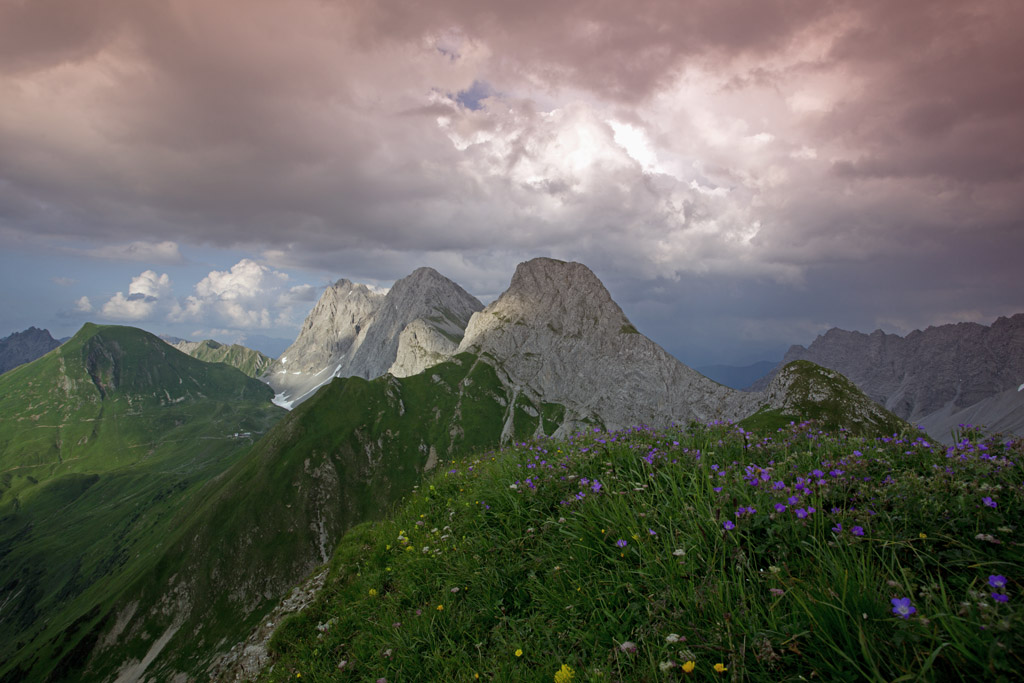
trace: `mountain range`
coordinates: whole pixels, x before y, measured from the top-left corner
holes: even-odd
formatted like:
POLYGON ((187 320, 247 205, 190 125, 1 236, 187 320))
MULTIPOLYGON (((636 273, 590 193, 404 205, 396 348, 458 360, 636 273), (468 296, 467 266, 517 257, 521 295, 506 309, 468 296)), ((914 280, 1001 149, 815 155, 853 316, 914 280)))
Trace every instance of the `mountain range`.
POLYGON ((455 283, 431 268, 420 268, 394 284, 386 294, 343 279, 327 289, 307 318, 296 340, 268 370, 267 380, 277 393, 275 400, 280 406, 291 407, 309 398, 316 390, 336 377, 354 376, 369 379, 388 373, 399 378, 412 375, 454 354, 471 315, 484 306, 455 283))
MULTIPOLYGON (((1009 317, 1000 317, 990 326, 973 323, 947 324, 914 331, 905 336, 884 333, 880 330, 867 334, 834 328, 816 338, 809 347, 794 345, 787 352, 779 368, 794 360, 808 360, 841 373, 852 381, 871 398, 900 417, 921 426, 934 437, 949 442, 960 424, 984 425, 989 431, 1022 434, 1024 430, 1024 393, 1017 389, 1024 379, 1024 313, 1009 317)), ((753 390, 762 389, 770 383, 773 373, 754 383, 753 390)))
POLYGON ((687 367, 637 330, 593 273, 584 265, 542 258, 519 264, 507 291, 486 307, 436 271, 421 268, 384 293, 342 279, 323 293, 293 345, 261 375, 269 386, 224 363, 194 359, 140 329, 87 325, 63 347, 0 377, 0 583, 6 597, 0 610, 0 680, 184 680, 251 675, 266 659, 258 637, 243 645, 247 634, 272 631, 276 618, 267 616, 292 587, 315 575, 347 529, 385 515, 429 475, 459 457, 481 457, 506 442, 576 434, 579 430, 731 420, 764 432, 806 418, 866 435, 913 432, 911 426, 869 399, 839 373, 802 360, 785 365, 760 392, 742 392, 720 385, 687 367))

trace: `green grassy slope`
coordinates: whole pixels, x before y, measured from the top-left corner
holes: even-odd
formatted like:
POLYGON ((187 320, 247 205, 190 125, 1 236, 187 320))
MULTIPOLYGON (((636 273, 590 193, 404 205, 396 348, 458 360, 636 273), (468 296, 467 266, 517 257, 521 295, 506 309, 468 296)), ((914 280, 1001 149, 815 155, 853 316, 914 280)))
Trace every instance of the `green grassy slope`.
MULTIPOLYGON (((170 634, 165 647, 149 666, 146 674, 165 680, 180 672, 203 678, 214 654, 237 644, 289 588, 326 560, 343 532, 359 522, 380 517, 419 482, 423 474, 456 456, 498 445, 510 413, 509 400, 491 365, 465 353, 417 376, 399 379, 387 376, 369 382, 358 378, 336 379, 287 416, 241 460, 203 491, 200 503, 175 523, 176 532, 153 571, 128 589, 115 609, 95 619, 108 625, 129 612, 116 643, 96 650, 81 678, 107 677, 131 660, 143 660, 158 635, 170 634)), ((551 433, 560 425, 544 418, 563 414, 554 407, 513 403, 514 433, 520 438, 532 436, 543 419, 542 433, 551 433)))
POLYGON ((270 642, 276 659, 263 675, 265 681, 611 681, 714 680, 767 681, 1016 680, 1024 666, 1024 549, 1015 513, 1024 503, 1019 464, 1024 445, 966 439, 950 451, 923 438, 855 437, 802 423, 754 438, 731 424, 653 431, 592 432, 564 441, 540 440, 444 466, 394 516, 350 530, 335 550, 328 581, 313 605, 283 622, 270 642))
POLYGON ((0 680, 42 680, 52 672, 74 667, 91 648, 90 629, 128 583, 149 570, 174 527, 175 517, 203 483, 222 472, 285 412, 269 403, 273 391, 229 366, 205 364, 173 349, 159 339, 135 328, 87 325, 66 344, 34 362, 0 377, 0 588, 0 680))
POLYGON ((841 428, 859 436, 875 436, 917 432, 911 425, 871 400, 854 384, 841 374, 808 361, 793 361, 780 370, 773 385, 781 382, 786 388, 782 406, 777 408, 765 407, 739 423, 746 429, 774 430, 802 420, 814 420, 826 430, 833 431, 841 428))
POLYGON ((224 363, 240 370, 245 374, 251 377, 260 377, 273 360, 260 352, 238 344, 225 345, 212 340, 204 340, 197 343, 186 342, 176 346, 193 357, 210 363, 224 363))

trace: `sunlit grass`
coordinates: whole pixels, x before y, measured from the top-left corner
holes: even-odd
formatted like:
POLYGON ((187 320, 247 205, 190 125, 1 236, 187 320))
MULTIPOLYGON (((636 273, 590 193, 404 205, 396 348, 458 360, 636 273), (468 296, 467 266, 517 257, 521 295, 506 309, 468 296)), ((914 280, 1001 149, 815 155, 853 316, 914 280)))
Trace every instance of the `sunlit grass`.
POLYGON ((1024 497, 1020 467, 1021 445, 969 435, 949 450, 919 437, 866 440, 821 433, 804 423, 767 437, 754 437, 731 425, 583 434, 566 441, 529 442, 445 467, 387 520, 354 528, 335 551, 331 578, 316 604, 282 624, 271 643, 276 660, 266 679, 555 681, 692 680, 1011 680, 1024 670, 1019 513, 1024 497))

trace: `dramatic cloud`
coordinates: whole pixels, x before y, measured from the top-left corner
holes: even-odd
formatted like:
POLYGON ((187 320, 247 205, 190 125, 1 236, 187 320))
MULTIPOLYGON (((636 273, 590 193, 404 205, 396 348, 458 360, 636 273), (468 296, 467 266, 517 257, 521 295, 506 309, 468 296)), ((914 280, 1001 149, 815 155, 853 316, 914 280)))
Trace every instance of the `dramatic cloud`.
MULTIPOLYGON (((272 268, 387 284, 422 264, 433 265, 484 298, 502 291, 517 261, 541 254, 582 261, 616 286, 615 295, 686 316, 698 309, 680 307, 694 283, 714 281, 711 327, 754 338, 790 321, 794 330, 853 319, 807 313, 845 302, 860 324, 926 323, 970 310, 991 318, 1021 305, 1006 289, 1020 269, 1006 255, 1024 253, 1024 75, 1023 4, 1009 0, 838 1, 796 0, 600 3, 353 0, 217 1, 39 0, 0 8, 0 242, 43 249, 69 244, 87 257, 160 266, 180 265, 189 247, 241 250, 272 268), (766 291, 789 306, 739 312, 729 292, 766 291)), ((271 328, 300 316, 309 291, 289 295, 268 270, 258 287, 270 300, 246 298, 238 265, 179 303, 178 321, 224 315, 219 327, 271 328)), ((123 315, 142 315, 147 301, 129 296, 109 305, 123 315)))
MULTIPOLYGON (((127 297, 120 290, 104 304, 100 312, 105 318, 116 321, 140 321, 153 319, 160 303, 166 302, 171 290, 170 278, 166 273, 158 275, 155 271, 147 270, 131 280, 127 297)), ((86 313, 85 306, 89 305, 88 298, 84 297, 78 301, 77 310, 86 313)))
MULTIPOLYGON (((171 314, 171 321, 214 321, 232 328, 269 328, 273 322, 290 323, 289 292, 282 293, 288 275, 244 258, 228 271, 212 271, 195 286, 195 294, 187 297, 182 305, 171 314), (277 301, 276 321, 270 304, 277 301)), ((308 292, 303 291, 306 295, 305 301, 309 299, 308 292)))

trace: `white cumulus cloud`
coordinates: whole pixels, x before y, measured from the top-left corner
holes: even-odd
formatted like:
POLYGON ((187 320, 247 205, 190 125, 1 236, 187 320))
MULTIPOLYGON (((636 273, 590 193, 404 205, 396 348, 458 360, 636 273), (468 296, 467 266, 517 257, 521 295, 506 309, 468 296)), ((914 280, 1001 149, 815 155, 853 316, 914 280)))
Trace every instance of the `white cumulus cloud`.
MULTIPOLYGON (((273 322, 281 321, 281 312, 271 310, 282 305, 282 296, 286 297, 291 290, 284 289, 290 277, 285 273, 273 269, 249 259, 243 259, 226 271, 212 271, 195 286, 195 293, 189 296, 171 313, 171 321, 200 320, 211 324, 234 328, 269 328, 273 322)), ((293 289, 303 290, 301 286, 293 289)))
MULTIPOLYGON (((152 319, 167 302, 171 300, 171 282, 168 274, 158 274, 152 270, 147 270, 132 279, 126 296, 120 290, 103 305, 100 312, 106 318, 119 321, 136 321, 152 319)), ((86 296, 78 301, 78 311, 89 312, 81 306, 90 305, 86 296)))

